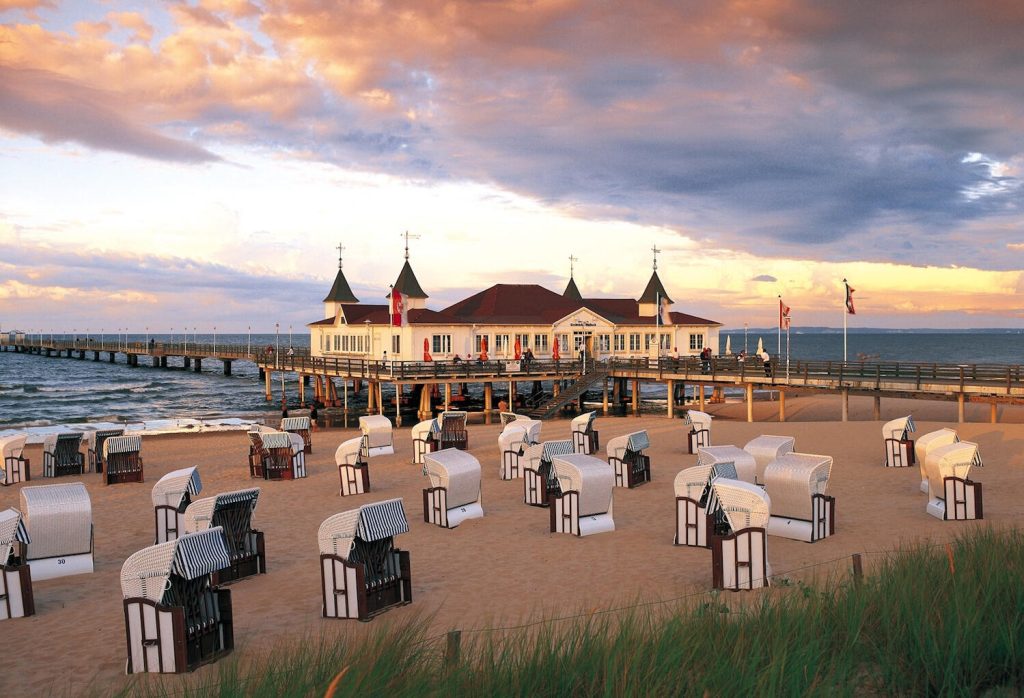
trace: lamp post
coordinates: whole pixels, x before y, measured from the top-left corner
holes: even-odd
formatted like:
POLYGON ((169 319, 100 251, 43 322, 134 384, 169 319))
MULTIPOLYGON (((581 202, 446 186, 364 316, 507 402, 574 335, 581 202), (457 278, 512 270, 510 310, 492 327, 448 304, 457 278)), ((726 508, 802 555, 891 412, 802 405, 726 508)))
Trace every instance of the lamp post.
POLYGON ((285 388, 284 373, 280 366, 280 331, 279 323, 275 323, 276 339, 275 364, 278 364, 281 383, 282 406, 284 406, 286 400, 284 390, 285 388))
POLYGON ((149 328, 150 327, 146 326, 146 340, 147 346, 149 343, 149 328))
POLYGON ((747 338, 748 324, 746 321, 744 324, 744 354, 746 354, 748 349, 747 342, 747 338))
POLYGON ((251 325, 248 326, 247 343, 247 356, 251 356, 251 325))
POLYGON ((217 352, 217 330, 216 326, 213 326, 213 353, 216 354, 217 352))
POLYGON ((292 349, 293 345, 292 344, 292 325, 289 325, 289 349, 292 349))

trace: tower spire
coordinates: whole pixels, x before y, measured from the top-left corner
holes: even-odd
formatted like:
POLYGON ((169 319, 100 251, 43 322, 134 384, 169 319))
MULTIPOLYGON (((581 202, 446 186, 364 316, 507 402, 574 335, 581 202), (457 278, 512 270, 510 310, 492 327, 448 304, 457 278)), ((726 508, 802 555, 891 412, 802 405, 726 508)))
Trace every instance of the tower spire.
POLYGON ((572 279, 574 275, 574 262, 580 259, 572 255, 569 256, 570 266, 570 279, 572 279))
POLYGON ((339 255, 338 262, 338 266, 339 270, 343 268, 343 258, 342 253, 345 248, 343 244, 339 242, 338 247, 339 255))
POLYGON ((401 234, 405 239, 404 252, 404 257, 407 262, 409 259, 409 239, 419 239, 421 235, 415 234, 411 234, 407 231, 401 234))

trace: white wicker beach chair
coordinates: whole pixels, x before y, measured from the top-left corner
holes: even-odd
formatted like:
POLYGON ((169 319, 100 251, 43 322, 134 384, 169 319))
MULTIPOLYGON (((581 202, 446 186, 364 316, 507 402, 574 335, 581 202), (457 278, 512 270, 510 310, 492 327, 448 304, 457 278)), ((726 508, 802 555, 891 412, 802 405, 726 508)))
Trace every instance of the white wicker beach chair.
POLYGON ((449 410, 441 413, 438 419, 439 430, 437 434, 438 450, 449 448, 455 448, 463 450, 468 449, 468 432, 466 428, 468 413, 464 411, 457 411, 449 410))
POLYGON ((431 486, 423 491, 424 521, 446 528, 454 528, 466 520, 483 517, 481 485, 481 470, 479 461, 468 452, 453 448, 447 448, 425 455, 424 473, 429 476, 431 486))
POLYGON ((596 412, 592 411, 577 416, 571 422, 571 430, 574 452, 589 455, 593 454, 599 450, 599 432, 594 428, 596 419, 596 412))
POLYGON ((340 491, 340 496, 346 496, 365 493, 370 491, 370 483, 366 444, 368 436, 364 435, 341 442, 335 453, 335 461, 339 471, 340 491))
POLYGON ((25 547, 31 541, 23 521, 21 512, 15 507, 0 511, 0 620, 22 617, 33 615, 35 611, 30 569, 25 560, 25 547))
POLYGON ((707 507, 710 514, 717 518, 720 513, 728 532, 723 535, 718 534, 711 536, 713 588, 737 591, 764 587, 769 585, 770 568, 767 557, 767 526, 769 522, 771 501, 768 495, 758 486, 738 480, 720 477, 713 479, 707 507))
POLYGON ((589 455, 572 453, 553 457, 551 468, 557 483, 557 492, 551 496, 550 529, 552 533, 567 533, 579 536, 585 536, 615 530, 613 515, 613 492, 615 485, 615 476, 612 466, 598 458, 589 455))
POLYGON ((915 460, 918 464, 921 478, 920 489, 925 494, 929 494, 928 476, 926 466, 927 456, 933 450, 941 446, 956 443, 960 441, 957 431, 950 428, 943 428, 924 434, 916 440, 914 448, 915 454, 915 460))
POLYGON ((708 533, 713 530, 712 521, 706 510, 706 492, 710 486, 710 482, 716 471, 713 462, 683 469, 677 475, 674 481, 676 504, 676 528, 674 544, 695 547, 708 547, 709 543, 708 533))
POLYGON ((811 543, 834 534, 835 510, 835 499, 826 493, 833 460, 831 456, 790 452, 781 456, 765 468, 765 489, 772 502, 771 518, 767 529, 769 534, 811 543))
POLYGON ((522 476, 522 458, 526 448, 540 442, 540 432, 542 423, 538 420, 520 419, 507 423, 498 438, 498 447, 501 460, 499 471, 499 477, 503 480, 517 479, 522 476))
POLYGON ((30 460, 24 457, 24 447, 28 436, 24 434, 16 434, 0 438, 0 456, 2 460, 0 464, 0 485, 6 486, 31 480, 30 465, 30 460))
POLYGON ((197 466, 193 466, 168 472, 154 485, 151 496, 155 517, 155 544, 172 541, 184 535, 185 527, 184 513, 194 497, 202 491, 202 484, 197 466))
POLYGON ((104 455, 103 447, 107 438, 118 436, 124 436, 124 428, 116 428, 114 429, 92 430, 84 432, 83 440, 85 441, 87 452, 87 467, 93 471, 99 473, 104 471, 104 455))
POLYGON ((499 416, 500 422, 503 427, 508 425, 510 423, 519 419, 530 419, 524 415, 519 415, 515 413, 509 412, 499 412, 499 416))
POLYGON ((795 447, 795 438, 787 436, 762 435, 748 442, 743 448, 754 457, 756 467, 754 483, 764 483, 764 468, 780 456, 793 451, 795 447))
POLYGON ((261 477, 268 480, 295 479, 306 477, 304 440, 301 434, 263 429, 249 430, 250 444, 249 460, 250 477, 261 477))
POLYGON ((104 483, 108 485, 127 482, 143 482, 144 478, 143 461, 141 454, 142 437, 137 435, 111 436, 104 440, 102 450, 104 467, 103 472, 104 483))
POLYGON ((524 482, 524 502, 532 506, 547 507, 550 503, 550 496, 557 492, 557 480, 554 476, 551 466, 552 460, 555 456, 575 454, 573 442, 568 440, 555 440, 532 445, 526 448, 522 457, 522 466, 524 482))
POLYGON ((631 488, 651 481, 650 457, 643 454, 643 450, 650 447, 648 433, 644 430, 635 432, 609 440, 607 447, 608 463, 614 467, 616 486, 631 488))
POLYGON ((711 428, 712 416, 704 412, 690 409, 684 413, 684 422, 691 427, 688 436, 688 453, 695 455, 700 447, 707 447, 711 446, 711 428))
POLYGON ((184 518, 185 532, 192 533, 218 527, 222 528, 231 562, 229 566, 215 573, 213 579, 214 585, 224 584, 249 576, 266 573, 265 545, 263 532, 253 528, 252 519, 260 493, 259 487, 224 493, 194 501, 186 508, 184 518))
POLYGON ((223 656, 233 649, 233 617, 229 590, 213 588, 210 578, 232 565, 223 531, 219 526, 139 550, 123 563, 120 577, 122 590, 128 651, 126 673, 184 673, 223 656))
POLYGON ((437 419, 431 419, 420 422, 412 428, 411 433, 413 449, 413 463, 419 465, 423 464, 425 454, 438 450, 437 441, 439 430, 437 419))
POLYGON ((982 484, 969 479, 970 468, 983 466, 977 443, 961 441, 928 450, 926 466, 929 485, 929 500, 926 511, 937 518, 945 520, 974 520, 983 518, 982 493, 982 484))
POLYGON ((296 417, 284 417, 281 422, 280 431, 296 434, 302 438, 302 449, 305 454, 312 454, 311 439, 311 420, 309 416, 300 416, 296 417))
POLYGON ((83 483, 76 482, 64 484, 26 487, 21 488, 21 509, 31 542, 27 547, 26 557, 34 581, 94 572, 93 551, 93 530, 91 501, 83 483))
POLYGON ((74 474, 84 474, 84 457, 80 450, 83 434, 79 432, 64 432, 49 435, 44 438, 43 449, 43 477, 57 477, 74 474))
POLYGON ((908 435, 916 430, 912 417, 908 416, 888 421, 882 428, 882 434, 885 453, 884 466, 889 467, 908 467, 914 464, 915 456, 914 441, 908 435))
POLYGON ((409 530, 402 499, 398 498, 361 506, 357 509, 333 515, 323 522, 318 531, 323 601, 323 617, 328 618, 354 618, 366 620, 392 607, 410 603, 412 596, 410 554, 394 547, 394 537, 409 530))
POLYGON ((739 479, 754 484, 756 476, 757 468, 755 457, 745 450, 733 445, 724 445, 720 446, 713 446, 699 447, 697 451, 698 463, 702 465, 713 465, 723 463, 732 463, 735 469, 734 479, 739 479))
POLYGON ((386 417, 379 414, 359 417, 359 427, 366 440, 364 445, 366 458, 383 455, 394 455, 393 436, 392 422, 386 417))

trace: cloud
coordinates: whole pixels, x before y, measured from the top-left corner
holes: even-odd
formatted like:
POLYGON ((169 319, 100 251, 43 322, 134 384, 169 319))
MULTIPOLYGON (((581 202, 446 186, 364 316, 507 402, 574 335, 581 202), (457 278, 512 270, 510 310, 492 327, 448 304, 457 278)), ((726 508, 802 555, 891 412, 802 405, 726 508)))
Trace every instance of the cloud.
POLYGON ((769 282, 773 283, 778 281, 777 277, 765 274, 752 277, 751 281, 758 282, 769 282))

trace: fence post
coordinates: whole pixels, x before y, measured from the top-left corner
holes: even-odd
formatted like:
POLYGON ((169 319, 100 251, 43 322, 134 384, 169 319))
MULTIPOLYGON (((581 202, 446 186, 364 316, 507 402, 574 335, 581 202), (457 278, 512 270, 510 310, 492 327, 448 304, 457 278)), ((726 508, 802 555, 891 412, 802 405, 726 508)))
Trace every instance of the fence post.
POLYGON ((448 668, 453 668, 459 664, 461 653, 461 630, 452 630, 447 633, 446 660, 446 664, 448 668))
POLYGON ((854 553, 852 556, 853 574, 854 582, 859 585, 863 578, 862 559, 860 553, 854 553))

